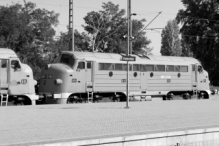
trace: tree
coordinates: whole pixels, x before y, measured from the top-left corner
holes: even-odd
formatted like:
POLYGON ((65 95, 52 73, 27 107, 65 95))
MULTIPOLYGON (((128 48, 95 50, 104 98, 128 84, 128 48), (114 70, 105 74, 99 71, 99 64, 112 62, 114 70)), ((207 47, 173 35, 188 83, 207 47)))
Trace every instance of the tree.
POLYGON ((183 35, 181 41, 182 52, 181 56, 188 57, 193 57, 193 53, 191 51, 189 45, 185 42, 185 38, 183 35))
POLYGON ((40 70, 43 66, 49 62, 47 55, 54 51, 53 49, 55 30, 52 28, 58 24, 58 14, 56 14, 52 11, 48 11, 43 9, 36 8, 36 4, 29 2, 27 4, 25 0, 24 1, 24 5, 18 4, 14 4, 10 6, 0 6, 0 47, 4 47, 9 48, 15 51, 18 55, 21 61, 30 65, 34 71, 35 78, 39 78, 40 70))
MULTIPOLYGON (((90 50, 90 46, 89 41, 90 43, 90 38, 88 37, 86 33, 83 32, 81 33, 76 30, 74 30, 74 40, 75 42, 74 47, 75 51, 88 51, 90 50)), ((69 46, 70 45, 71 45, 70 48, 72 48, 72 46, 71 42, 69 45, 69 40, 70 41, 72 41, 68 38, 72 38, 72 32, 68 32, 64 33, 62 32, 58 39, 56 41, 54 47, 56 47, 57 52, 55 53, 59 53, 64 50, 69 50, 69 46)))
MULTIPOLYGON (((125 10, 123 9, 119 10, 119 5, 116 5, 111 2, 107 2, 109 3, 103 3, 102 7, 104 9, 102 10, 97 12, 93 11, 89 13, 84 17, 85 23, 84 28, 86 32, 87 32, 89 36, 91 41, 90 44, 91 46, 90 51, 99 52, 108 52, 121 53, 125 53, 127 49, 127 39, 123 37, 127 35, 127 18, 123 15, 125 15, 125 10)), ((147 47, 150 42, 145 36, 145 32, 141 31, 144 27, 143 22, 145 22, 144 18, 143 20, 134 20, 132 21, 133 27, 133 35, 135 38, 133 41, 133 52, 131 53, 138 53, 143 51, 143 49, 147 50, 148 52, 152 50, 151 49, 147 47)))
POLYGON ((181 43, 179 36, 179 26, 177 24, 176 20, 169 20, 166 27, 163 30, 161 35, 162 39, 161 43, 162 43, 161 47, 161 51, 160 51, 162 55, 169 56, 181 56, 182 52, 181 43))
POLYGON ((218 74, 219 64, 219 58, 218 60, 219 52, 218 48, 219 46, 219 21, 217 21, 219 18, 219 12, 218 10, 219 4, 218 0, 182 0, 183 5, 184 3, 185 9, 179 11, 176 18, 178 22, 182 24, 181 32, 184 37, 184 40, 187 45, 192 53, 193 53, 194 57, 201 61, 202 64, 207 71, 208 71, 211 83, 211 84, 215 85, 219 85, 219 78, 218 74))

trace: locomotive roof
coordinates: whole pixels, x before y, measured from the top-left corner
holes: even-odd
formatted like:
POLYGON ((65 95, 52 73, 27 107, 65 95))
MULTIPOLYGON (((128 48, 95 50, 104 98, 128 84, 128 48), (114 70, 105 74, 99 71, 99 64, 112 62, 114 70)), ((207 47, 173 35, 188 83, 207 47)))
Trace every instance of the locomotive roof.
POLYGON ((17 56, 13 50, 5 48, 0 48, 0 58, 6 58, 13 57, 17 57, 17 56))
MULTIPOLYGON (((92 60, 97 61, 112 61, 112 62, 116 61, 120 61, 123 54, 125 57, 125 54, 106 53, 102 53, 84 52, 80 52, 74 51, 76 52, 68 51, 63 51, 63 53, 72 54, 78 59, 92 60)), ((196 63, 200 63, 197 59, 190 57, 185 57, 167 56, 161 56, 147 55, 149 56, 143 55, 136 55, 132 54, 131 56, 135 56, 136 57, 136 61, 140 62, 148 60, 150 60, 154 62, 183 62, 196 63)))
POLYGON ((147 56, 151 59, 149 60, 163 61, 174 61, 175 63, 175 61, 179 62, 183 62, 187 61, 192 62, 198 62, 196 63, 200 62, 196 59, 191 57, 184 57, 170 56, 155 56, 149 55, 151 56, 147 56))

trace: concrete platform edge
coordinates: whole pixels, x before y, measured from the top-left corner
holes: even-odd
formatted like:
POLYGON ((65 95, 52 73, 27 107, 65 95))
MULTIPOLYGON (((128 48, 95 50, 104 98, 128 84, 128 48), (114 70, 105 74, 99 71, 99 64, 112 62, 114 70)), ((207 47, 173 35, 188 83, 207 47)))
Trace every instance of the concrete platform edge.
POLYGON ((35 145, 33 146, 84 146, 89 145, 89 146, 93 145, 98 146, 98 145, 105 146, 105 145, 109 146, 113 145, 114 146, 128 146, 132 145, 145 146, 170 145, 173 145, 179 143, 193 143, 197 142, 214 141, 218 141, 219 143, 219 127, 214 127, 216 128, 198 129, 180 131, 168 132, 150 134, 146 134, 127 136, 122 136, 106 138, 93 139, 76 141, 60 142, 55 143, 51 143, 35 145))

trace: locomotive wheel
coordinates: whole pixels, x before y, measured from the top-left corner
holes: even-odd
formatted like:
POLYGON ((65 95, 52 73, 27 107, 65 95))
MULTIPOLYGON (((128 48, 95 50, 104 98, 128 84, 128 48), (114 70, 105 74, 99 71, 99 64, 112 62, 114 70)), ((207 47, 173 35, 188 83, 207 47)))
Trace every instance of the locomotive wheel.
POLYGON ((71 103, 68 98, 66 103, 68 104, 72 104, 71 103))
POLYGON ((28 98, 24 96, 18 96, 14 101, 14 105, 18 106, 31 105, 31 100, 28 98))
POLYGON ((164 95, 163 98, 163 100, 167 100, 167 96, 164 95))
POLYGON ((115 95, 111 97, 114 103, 115 102, 120 102, 120 95, 115 95))
POLYGON ((122 94, 119 94, 120 96, 118 100, 118 102, 125 102, 127 98, 126 95, 122 94))
POLYGON ((208 94, 204 92, 200 92, 200 94, 203 94, 198 98, 201 99, 209 99, 209 98, 208 94))
POLYGON ((73 98, 69 97, 67 100, 67 104, 70 104, 77 103, 73 98))
POLYGON ((22 106, 25 105, 23 101, 16 101, 15 100, 14 105, 18 106, 22 106))

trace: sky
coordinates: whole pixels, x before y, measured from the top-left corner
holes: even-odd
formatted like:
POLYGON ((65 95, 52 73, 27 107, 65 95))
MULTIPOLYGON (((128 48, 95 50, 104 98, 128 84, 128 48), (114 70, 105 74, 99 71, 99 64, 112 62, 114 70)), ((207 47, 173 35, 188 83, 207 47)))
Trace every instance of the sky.
MULTIPOLYGON (((151 42, 149 47, 153 48, 152 54, 156 55, 160 55, 161 41, 161 35, 162 29, 150 30, 150 28, 164 28, 169 20, 173 20, 176 16, 179 10, 184 8, 183 4, 182 4, 181 0, 131 0, 131 13, 135 13, 138 15, 132 17, 132 19, 146 19, 145 26, 151 23, 147 28, 146 32, 146 36, 151 42), (152 22, 151 21, 157 16, 157 18, 152 22), (159 12, 163 12, 159 15, 158 14, 159 12)), ((76 29, 80 32, 84 31, 82 26, 84 23, 84 18, 89 12, 102 10, 102 4, 110 1, 115 4, 118 4, 120 9, 124 9, 127 10, 127 0, 73 0, 74 22, 74 29, 76 29)), ((59 13, 59 25, 55 28, 58 36, 62 32, 67 32, 67 27, 69 20, 69 0, 25 0, 35 3, 37 8, 44 8, 50 11, 54 11, 55 13, 59 13)), ((23 0, 0 0, 0 5, 7 6, 5 5, 10 5, 14 3, 18 3, 23 4, 23 0)))

